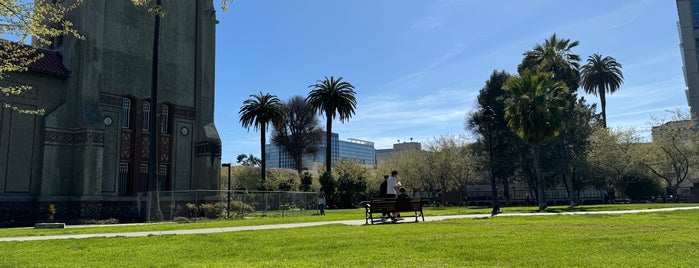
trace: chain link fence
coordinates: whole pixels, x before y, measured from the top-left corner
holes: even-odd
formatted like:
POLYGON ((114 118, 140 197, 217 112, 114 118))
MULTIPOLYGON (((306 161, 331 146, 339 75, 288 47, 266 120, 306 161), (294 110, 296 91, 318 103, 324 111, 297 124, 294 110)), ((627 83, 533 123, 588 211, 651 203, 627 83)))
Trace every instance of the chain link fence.
POLYGON ((282 217, 318 214, 317 193, 311 192, 250 191, 232 190, 230 192, 225 190, 190 190, 186 191, 170 191, 148 192, 146 206, 146 221, 152 222, 165 221, 195 221, 203 219, 274 217, 282 217))

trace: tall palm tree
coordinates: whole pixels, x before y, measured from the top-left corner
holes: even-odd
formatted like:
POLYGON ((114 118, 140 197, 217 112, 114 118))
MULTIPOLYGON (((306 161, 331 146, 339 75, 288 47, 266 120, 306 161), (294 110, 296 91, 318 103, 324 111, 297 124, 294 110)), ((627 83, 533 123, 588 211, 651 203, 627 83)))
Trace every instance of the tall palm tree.
POLYGON ((351 116, 355 114, 356 102, 354 86, 348 82, 342 81, 342 76, 335 79, 332 75, 329 80, 326 76, 323 80, 319 80, 314 84, 308 87, 313 89, 305 99, 317 112, 324 113, 326 117, 326 172, 331 172, 332 159, 331 154, 332 153, 331 146, 332 120, 338 117, 342 123, 352 117, 351 116))
POLYGON ((264 182, 266 178, 266 163, 265 140, 267 127, 269 123, 271 123, 276 126, 280 126, 284 123, 286 115, 286 111, 283 106, 282 102, 274 95, 260 92, 258 95, 250 95, 251 98, 244 101, 244 105, 240 109, 239 114, 241 123, 243 127, 248 129, 253 126, 255 130, 260 130, 261 142, 261 182, 264 182))
POLYGON ((572 49, 577 46, 580 42, 560 38, 554 33, 551 37, 545 40, 543 44, 538 44, 530 51, 525 52, 523 62, 518 66, 518 70, 521 75, 526 70, 533 72, 549 72, 553 73, 554 79, 558 81, 564 81, 569 89, 577 89, 579 85, 580 56, 576 54, 572 53, 572 49))
POLYGON ((552 73, 533 73, 526 71, 520 76, 515 76, 508 79, 503 89, 512 94, 505 108, 505 117, 509 128, 531 146, 533 153, 533 163, 536 180, 537 195, 539 210, 546 209, 546 200, 544 194, 545 187, 541 170, 540 157, 541 147, 543 143, 557 136, 564 129, 564 123, 562 119, 563 111, 566 106, 566 99, 564 98, 568 91, 567 87, 564 82, 554 80, 552 73))
POLYGON ((588 57, 587 62, 581 69, 581 83, 586 93, 599 96, 602 109, 603 126, 607 128, 606 103, 606 94, 611 94, 618 90, 620 86, 623 82, 622 65, 615 60, 614 58, 609 56, 603 57, 599 54, 596 53, 588 57))

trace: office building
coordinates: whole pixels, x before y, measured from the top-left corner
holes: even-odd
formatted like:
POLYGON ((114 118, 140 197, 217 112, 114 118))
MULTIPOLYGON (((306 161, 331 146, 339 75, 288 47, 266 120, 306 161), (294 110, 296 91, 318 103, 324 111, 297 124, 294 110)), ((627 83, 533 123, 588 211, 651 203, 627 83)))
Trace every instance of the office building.
POLYGON ((676 0, 679 19, 678 25, 680 41, 680 50, 682 55, 684 76, 687 88, 685 90, 687 101, 691 109, 691 113, 695 116, 699 115, 699 0, 676 0))
MULTIPOLYGON (((351 138, 347 140, 340 140, 338 133, 332 133, 331 138, 331 143, 333 147, 332 152, 332 164, 335 165, 338 160, 349 160, 373 167, 375 164, 375 151, 373 142, 356 139, 351 138)), ((266 144, 266 159, 268 168, 281 168, 296 169, 295 163, 283 148, 275 144, 266 144)), ((304 154, 302 162, 305 169, 317 171, 324 166, 326 150, 326 146, 325 135, 323 135, 323 139, 318 142, 318 151, 314 154, 304 154)))

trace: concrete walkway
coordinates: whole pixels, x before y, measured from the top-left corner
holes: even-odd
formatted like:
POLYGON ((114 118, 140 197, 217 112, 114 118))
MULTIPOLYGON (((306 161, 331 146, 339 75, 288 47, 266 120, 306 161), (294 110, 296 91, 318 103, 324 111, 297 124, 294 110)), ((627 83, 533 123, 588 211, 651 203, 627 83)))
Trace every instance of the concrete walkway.
MULTIPOLYGON (((0 238, 0 242, 21 241, 56 240, 61 239, 76 239, 106 237, 139 237, 155 235, 175 235, 198 234, 204 234, 230 232, 259 230, 282 229, 318 226, 335 224, 354 225, 364 225, 366 220, 346 220, 344 221, 333 221, 315 222, 295 223, 249 226, 199 229, 181 230, 159 231, 130 232, 122 233, 105 233, 83 234, 68 235, 40 236, 14 237, 0 238)), ((685 210, 692 210, 699 209, 699 206, 691 207, 664 208, 656 209, 632 210, 609 211, 573 212, 551 213, 505 213, 497 215, 497 217, 518 216, 541 216, 564 215, 603 214, 621 214, 646 213, 685 210)), ((473 218, 485 218, 490 217, 490 214, 468 214, 466 215, 457 215, 433 216, 425 217, 425 221, 438 221, 450 219, 473 218)), ((405 222, 412 222, 412 217, 406 217, 405 222)))

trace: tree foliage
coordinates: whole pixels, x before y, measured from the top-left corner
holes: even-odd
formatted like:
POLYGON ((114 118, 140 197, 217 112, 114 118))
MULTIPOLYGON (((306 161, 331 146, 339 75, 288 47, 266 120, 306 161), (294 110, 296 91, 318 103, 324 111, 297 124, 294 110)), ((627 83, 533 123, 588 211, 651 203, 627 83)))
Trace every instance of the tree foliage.
POLYGON ((665 181, 665 186, 668 193, 677 197, 677 190, 697 169, 697 164, 699 164, 699 148, 696 147, 699 142, 699 133, 697 130, 696 121, 693 120, 688 112, 684 112, 680 110, 675 110, 671 121, 666 123, 664 119, 657 118, 653 118, 651 123, 653 127, 653 141, 641 152, 643 157, 642 163, 651 173, 665 181))
POLYGON ((541 157, 541 147, 544 142, 549 141, 558 135, 563 129, 565 125, 562 118, 563 110, 567 105, 565 95, 569 89, 563 82, 553 80, 552 73, 539 73, 533 74, 527 71, 520 76, 515 76, 507 80, 504 89, 512 93, 505 110, 505 116, 509 128, 531 146, 533 154, 533 167, 536 180, 537 197, 540 211, 546 208, 546 200, 544 194, 545 187, 540 163, 541 157))
POLYGON ((389 174, 393 170, 399 171, 399 180, 407 190, 427 192, 432 194, 455 190, 465 190, 467 185, 473 183, 481 177, 477 173, 478 161, 466 137, 441 136, 429 141, 425 145, 425 150, 406 150, 396 153, 393 157, 378 168, 382 174, 389 174))
POLYGON ((354 86, 348 82, 342 80, 342 76, 335 79, 333 75, 329 78, 325 77, 324 80, 319 80, 314 84, 310 85, 311 90, 305 100, 313 107, 315 111, 326 115, 326 171, 332 172, 332 122, 337 116, 342 123, 354 115, 356 107, 356 94, 354 86))
POLYGON ((591 170, 591 183, 597 187, 607 191, 610 198, 616 197, 614 193, 624 194, 627 190, 628 186, 632 183, 631 179, 636 178, 627 174, 644 173, 639 164, 641 153, 644 149, 639 136, 634 129, 618 130, 609 130, 605 128, 597 128, 588 139, 590 147, 586 158, 591 170))
POLYGON ((313 109, 305 100, 302 96, 294 96, 283 105, 286 111, 286 118, 285 123, 278 127, 275 127, 272 138, 273 143, 279 145, 291 158, 294 162, 296 170, 300 175, 303 171, 303 165, 302 161, 305 154, 315 154, 318 150, 318 143, 322 138, 323 132, 318 126, 318 120, 313 109))
POLYGON ((261 160, 253 155, 253 154, 241 154, 237 156, 236 161, 239 165, 246 166, 260 166, 261 162, 261 160))
POLYGON ((239 110, 240 122, 244 128, 250 129, 251 126, 256 130, 260 129, 261 149, 261 181, 265 181, 266 175, 266 159, 265 144, 267 127, 270 123, 279 128, 285 122, 286 112, 281 102, 275 95, 260 92, 258 95, 250 95, 250 99, 245 100, 242 107, 239 110))
POLYGON ((622 65, 615 60, 614 58, 609 56, 603 57, 599 54, 596 53, 589 57, 586 64, 582 67, 581 72, 582 78, 581 83, 586 93, 599 96, 602 110, 602 118, 603 126, 607 128, 606 103, 606 94, 611 94, 618 90, 623 80, 623 75, 621 70, 622 65))

